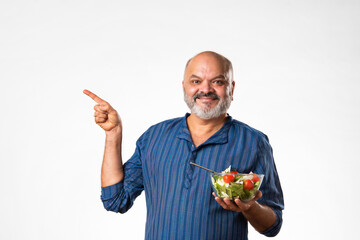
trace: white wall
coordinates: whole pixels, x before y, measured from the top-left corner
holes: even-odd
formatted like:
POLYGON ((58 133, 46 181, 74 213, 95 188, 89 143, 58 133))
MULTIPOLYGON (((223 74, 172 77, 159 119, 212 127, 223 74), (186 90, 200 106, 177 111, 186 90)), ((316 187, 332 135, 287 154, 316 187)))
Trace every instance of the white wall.
MULTIPOLYGON (((124 127, 124 158, 128 159, 134 150, 136 138, 151 125, 165 119, 184 115, 187 109, 182 99, 181 83, 184 66, 188 58, 203 50, 214 50, 226 56, 233 62, 236 80, 235 99, 229 111, 232 116, 266 133, 270 138, 285 197, 284 225, 276 239, 352 239, 356 232, 360 193, 354 186, 359 183, 358 177, 360 140, 360 2, 355 0, 259 1, 151 1, 43 1, 4 1, 0 2, 0 79, 1 83, 0 152, 0 239, 121 239, 144 239, 145 209, 144 194, 137 199, 133 208, 125 215, 106 212, 100 200, 100 168, 104 143, 104 133, 93 121, 93 101, 81 93, 84 88, 90 89, 111 103, 120 112, 124 127)), ((251 229, 249 239, 265 239, 251 229)))

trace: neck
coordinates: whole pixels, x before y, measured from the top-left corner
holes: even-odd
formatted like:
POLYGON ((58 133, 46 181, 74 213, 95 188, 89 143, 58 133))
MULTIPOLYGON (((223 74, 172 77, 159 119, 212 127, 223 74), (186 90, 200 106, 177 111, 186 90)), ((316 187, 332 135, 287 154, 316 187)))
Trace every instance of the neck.
POLYGON ((224 114, 216 118, 208 119, 209 120, 199 118, 199 117, 192 113, 187 119, 187 124, 194 144, 197 146, 203 143, 204 142, 215 133, 223 126, 226 121, 227 116, 228 115, 224 114))

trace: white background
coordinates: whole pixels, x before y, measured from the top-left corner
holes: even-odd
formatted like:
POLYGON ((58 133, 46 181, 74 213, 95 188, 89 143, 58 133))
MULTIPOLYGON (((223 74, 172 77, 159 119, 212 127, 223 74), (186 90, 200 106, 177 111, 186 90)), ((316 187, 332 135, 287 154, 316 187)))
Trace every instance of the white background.
MULTIPOLYGON (((229 111, 230 115, 266 133, 270 139, 285 198, 284 224, 276 239, 353 239, 358 230, 359 196, 358 185, 360 136, 360 2, 355 0, 260 1, 131 1, 20 1, 0 0, 0 79, 1 83, 0 152, 0 239, 143 239, 145 224, 145 199, 143 194, 137 199, 133 208, 124 215, 105 211, 100 200, 100 171, 104 142, 104 133, 93 121, 93 101, 82 93, 83 88, 90 89, 111 103, 122 117, 124 128, 123 157, 128 160, 135 148, 135 141, 149 126, 165 119, 182 116, 188 111, 183 101, 181 83, 184 66, 188 58, 203 50, 212 50, 221 53, 233 62, 236 84, 234 101, 229 111)), ((250 228, 249 239, 266 239, 250 228)))

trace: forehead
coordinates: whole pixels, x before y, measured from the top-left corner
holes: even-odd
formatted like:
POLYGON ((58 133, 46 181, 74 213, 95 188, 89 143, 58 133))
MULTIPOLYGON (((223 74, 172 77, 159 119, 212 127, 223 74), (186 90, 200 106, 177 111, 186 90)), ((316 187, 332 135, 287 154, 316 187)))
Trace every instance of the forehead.
POLYGON ((224 62, 219 58, 213 55, 209 54, 203 54, 196 56, 192 59, 189 62, 186 68, 185 75, 187 77, 194 75, 205 77, 215 75, 225 75, 225 69, 224 62))

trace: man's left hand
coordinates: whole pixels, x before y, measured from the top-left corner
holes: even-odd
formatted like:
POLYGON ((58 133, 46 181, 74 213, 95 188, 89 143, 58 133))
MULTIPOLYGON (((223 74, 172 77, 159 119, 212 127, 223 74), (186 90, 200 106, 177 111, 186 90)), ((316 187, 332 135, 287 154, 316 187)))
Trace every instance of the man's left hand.
POLYGON ((245 212, 249 210, 252 206, 262 195, 261 191, 258 191, 256 196, 255 197, 255 198, 248 202, 243 202, 239 199, 234 199, 236 200, 232 201, 228 198, 222 199, 216 196, 216 195, 213 191, 213 197, 214 195, 215 199, 224 209, 233 211, 238 212, 245 212))

